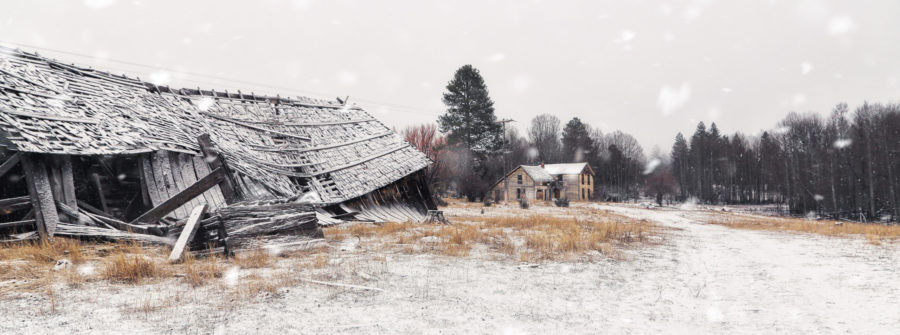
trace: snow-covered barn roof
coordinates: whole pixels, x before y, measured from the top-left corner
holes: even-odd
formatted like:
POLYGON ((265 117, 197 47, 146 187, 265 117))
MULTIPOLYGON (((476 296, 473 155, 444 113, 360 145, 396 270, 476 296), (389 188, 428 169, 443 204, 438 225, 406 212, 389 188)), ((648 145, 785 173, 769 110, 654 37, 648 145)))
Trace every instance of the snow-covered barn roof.
POLYGON ((13 150, 38 153, 77 155, 108 155, 144 153, 163 150, 195 154, 199 152, 198 136, 207 132, 219 148, 231 168, 259 183, 272 195, 287 196, 315 190, 324 202, 339 202, 357 197, 389 184, 425 167, 430 163, 427 157, 361 108, 332 101, 303 98, 291 99, 191 89, 171 89, 135 79, 67 64, 22 51, 0 47, 0 146, 13 150))

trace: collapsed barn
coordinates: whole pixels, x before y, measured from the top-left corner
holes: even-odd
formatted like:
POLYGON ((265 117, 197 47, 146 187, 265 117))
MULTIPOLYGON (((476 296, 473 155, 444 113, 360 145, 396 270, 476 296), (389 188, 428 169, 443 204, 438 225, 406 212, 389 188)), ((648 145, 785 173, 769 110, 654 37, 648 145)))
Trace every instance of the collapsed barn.
POLYGON ((196 218, 197 234, 219 242, 259 234, 316 229, 319 225, 336 223, 342 220, 384 221, 421 221, 434 205, 421 173, 429 163, 427 157, 361 108, 338 99, 334 101, 188 89, 172 89, 136 79, 67 64, 31 53, 0 47, 0 202, 0 240, 49 239, 55 235, 143 240, 173 245, 195 208, 206 207, 207 213, 196 218))

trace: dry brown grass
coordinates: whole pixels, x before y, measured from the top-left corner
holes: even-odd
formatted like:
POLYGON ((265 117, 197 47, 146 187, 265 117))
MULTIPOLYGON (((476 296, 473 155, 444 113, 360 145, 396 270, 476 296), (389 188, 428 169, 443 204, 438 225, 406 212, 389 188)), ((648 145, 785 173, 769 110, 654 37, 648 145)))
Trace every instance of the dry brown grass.
POLYGON ((45 264, 52 264, 61 259, 67 259, 76 264, 83 263, 87 258, 83 249, 83 245, 79 240, 57 237, 52 242, 30 241, 17 242, 0 245, 0 261, 5 260, 21 260, 35 262, 45 264))
POLYGON ((256 249, 249 251, 239 253, 235 256, 234 263, 243 268, 261 268, 270 266, 273 262, 272 258, 268 251, 262 248, 256 248, 256 249))
POLYGON ((900 240, 900 225, 892 225, 840 222, 829 220, 811 220, 792 218, 766 217, 737 214, 723 214, 715 213, 708 222, 712 224, 717 224, 735 228, 759 230, 787 231, 791 232, 815 234, 828 236, 845 237, 855 236, 864 238, 871 243, 876 245, 886 242, 900 240))
POLYGON ((435 225, 404 223, 368 224, 357 224, 325 228, 326 239, 340 241, 351 237, 358 238, 373 251, 398 251, 402 253, 429 252, 442 255, 461 257, 469 256, 474 249, 486 249, 494 253, 496 257, 531 261, 571 259, 593 251, 612 257, 620 257, 617 249, 632 243, 647 243, 647 236, 660 234, 656 226, 644 220, 636 220, 602 211, 586 209, 559 210, 563 215, 538 215, 462 216, 452 217, 453 225, 435 225), (421 241, 425 236, 435 236, 428 242, 421 241))
POLYGON ((104 261, 104 265, 100 273, 101 277, 111 281, 127 283, 140 283, 147 279, 168 276, 170 273, 170 269, 160 262, 153 259, 147 255, 122 252, 117 252, 110 256, 104 261))
POLYGON ((223 270, 224 266, 218 257, 214 255, 209 255, 201 259, 197 259, 192 254, 186 254, 183 264, 184 277, 187 282, 194 287, 202 286, 217 278, 221 278, 223 274, 223 270))

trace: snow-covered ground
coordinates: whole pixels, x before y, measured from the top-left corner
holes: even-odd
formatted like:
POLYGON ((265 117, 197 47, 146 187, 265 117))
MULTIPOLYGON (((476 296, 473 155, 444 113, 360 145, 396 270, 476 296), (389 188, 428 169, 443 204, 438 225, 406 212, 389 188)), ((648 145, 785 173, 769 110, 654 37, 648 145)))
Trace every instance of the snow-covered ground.
MULTIPOLYGON (((569 333, 825 333, 896 334, 900 327, 900 251, 896 245, 872 245, 863 240, 777 232, 734 229, 702 223, 703 213, 689 210, 649 209, 623 205, 590 205, 635 218, 647 219, 669 228, 665 243, 630 250, 628 259, 531 264, 420 254, 388 253, 374 262, 349 252, 329 260, 352 268, 342 281, 379 289, 373 290, 304 283, 247 301, 230 301, 216 290, 228 290, 228 283, 194 289, 171 280, 140 287, 90 283, 78 289, 56 291, 56 312, 47 311, 47 296, 38 292, 0 302, 0 332, 5 333, 257 333, 485 333, 516 334, 569 333)), ((290 260, 280 260, 279 268, 291 268, 290 260)), ((222 281, 234 280, 228 273, 222 281)))

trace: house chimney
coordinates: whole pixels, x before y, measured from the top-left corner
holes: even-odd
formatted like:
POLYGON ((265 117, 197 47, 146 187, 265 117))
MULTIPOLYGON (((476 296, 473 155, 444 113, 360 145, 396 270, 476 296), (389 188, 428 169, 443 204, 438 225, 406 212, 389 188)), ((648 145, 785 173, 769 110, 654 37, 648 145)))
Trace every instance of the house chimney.
POLYGON ((543 161, 542 161, 540 165, 542 169, 546 166, 545 165, 543 161))

